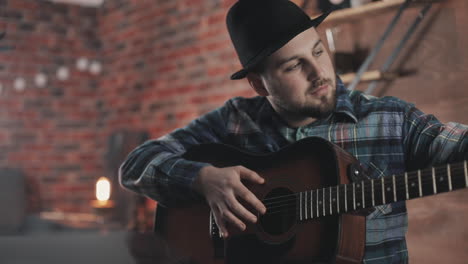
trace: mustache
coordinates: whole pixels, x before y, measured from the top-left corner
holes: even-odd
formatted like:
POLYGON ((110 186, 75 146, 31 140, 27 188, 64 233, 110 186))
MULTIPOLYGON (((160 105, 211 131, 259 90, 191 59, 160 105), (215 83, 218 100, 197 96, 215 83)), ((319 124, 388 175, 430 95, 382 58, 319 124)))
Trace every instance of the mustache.
POLYGON ((311 88, 313 90, 323 85, 326 85, 327 84, 331 86, 332 84, 332 80, 329 78, 320 78, 314 81, 313 82, 311 88))

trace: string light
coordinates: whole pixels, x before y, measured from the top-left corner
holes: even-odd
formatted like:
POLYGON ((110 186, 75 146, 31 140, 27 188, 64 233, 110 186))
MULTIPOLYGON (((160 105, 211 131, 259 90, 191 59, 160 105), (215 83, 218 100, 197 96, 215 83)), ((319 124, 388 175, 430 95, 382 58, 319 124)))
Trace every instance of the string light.
POLYGON ((80 71, 84 71, 88 69, 89 65, 89 60, 87 58, 83 57, 82 57, 78 59, 76 63, 76 68, 80 71))
POLYGON ((19 77, 15 79, 14 84, 14 89, 19 92, 24 91, 24 90, 26 87, 26 82, 24 78, 20 77, 19 77))
POLYGON ((62 66, 58 68, 57 73, 57 79, 61 81, 63 81, 68 80, 69 76, 69 71, 67 67, 63 66, 62 66))
POLYGON ((91 61, 90 68, 90 72, 95 75, 99 74, 100 72, 101 74, 102 68, 101 64, 97 61, 93 61, 92 63, 91 61))
MULTIPOLYGON (((99 61, 95 60, 90 62, 87 58, 83 57, 76 60, 76 68, 80 71, 86 71, 88 70, 91 74, 96 75, 100 74, 102 71, 102 65, 99 61)), ((34 76, 33 81, 35 86, 39 88, 44 88, 48 83, 48 77, 44 72, 39 72, 34 76)), ((70 71, 68 67, 64 66, 60 66, 56 72, 56 78, 60 81, 67 81, 70 77, 70 71)), ((27 87, 27 83, 24 77, 17 77, 13 83, 13 87, 16 91, 20 92, 24 91, 27 87)), ((4 90, 3 85, 0 85, 0 94, 2 94, 4 90)))
POLYGON ((47 76, 43 73, 39 73, 37 74, 36 75, 34 81, 36 86, 39 88, 44 88, 47 83, 47 76))

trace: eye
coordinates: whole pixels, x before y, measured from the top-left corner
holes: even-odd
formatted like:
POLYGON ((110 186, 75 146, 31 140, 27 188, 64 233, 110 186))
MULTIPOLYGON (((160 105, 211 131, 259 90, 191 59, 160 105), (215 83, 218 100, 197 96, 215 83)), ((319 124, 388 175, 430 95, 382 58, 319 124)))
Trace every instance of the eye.
POLYGON ((303 62, 299 61, 298 62, 291 66, 288 66, 285 70, 286 72, 290 72, 299 68, 301 68, 299 67, 303 64, 301 63, 303 62))
POLYGON ((313 56, 318 57, 322 55, 323 53, 323 49, 317 49, 319 50, 315 50, 313 53, 313 56))

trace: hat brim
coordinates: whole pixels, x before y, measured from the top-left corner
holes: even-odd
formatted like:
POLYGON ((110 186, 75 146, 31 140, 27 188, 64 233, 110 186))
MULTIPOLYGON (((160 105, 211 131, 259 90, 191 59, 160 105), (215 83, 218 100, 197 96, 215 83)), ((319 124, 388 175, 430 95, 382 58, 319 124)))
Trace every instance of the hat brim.
POLYGON ((279 49, 287 43, 293 38, 304 31, 312 27, 316 27, 320 25, 331 12, 332 10, 327 12, 314 19, 312 19, 306 24, 299 28, 299 32, 294 32, 288 37, 280 40, 276 42, 276 45, 273 45, 268 48, 264 49, 261 53, 256 56, 254 60, 250 62, 242 69, 231 75, 230 80, 237 80, 245 78, 251 69, 259 63, 259 62, 279 49))

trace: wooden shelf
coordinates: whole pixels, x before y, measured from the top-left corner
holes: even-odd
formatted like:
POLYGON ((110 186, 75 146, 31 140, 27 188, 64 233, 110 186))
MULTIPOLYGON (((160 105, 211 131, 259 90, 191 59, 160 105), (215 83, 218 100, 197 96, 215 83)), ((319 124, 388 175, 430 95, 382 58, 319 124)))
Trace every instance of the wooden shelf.
MULTIPOLYGON (((323 23, 329 26, 332 25, 346 22, 350 22, 364 18, 377 15, 389 11, 398 9, 400 5, 406 1, 404 0, 383 0, 376 2, 372 2, 359 7, 342 9, 334 11, 323 23)), ((412 5, 428 3, 429 2, 440 2, 440 0, 413 0, 412 5)))
MULTIPOLYGON (((368 71, 363 74, 361 78, 361 82, 366 82, 382 80, 391 80, 397 78, 398 78, 398 74, 389 72, 383 73, 379 71, 375 70, 373 71, 368 71)), ((349 73, 345 74, 339 75, 344 84, 348 84, 352 82, 354 79, 356 75, 355 73, 349 73)))

